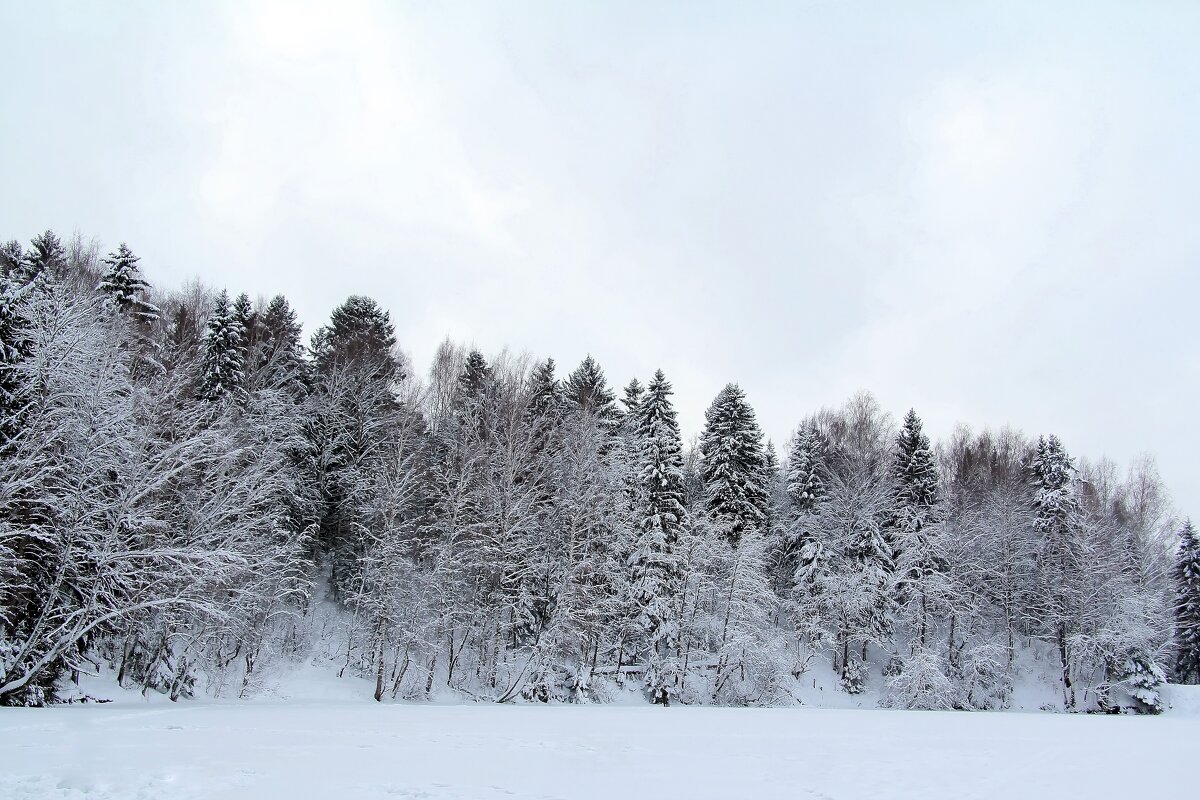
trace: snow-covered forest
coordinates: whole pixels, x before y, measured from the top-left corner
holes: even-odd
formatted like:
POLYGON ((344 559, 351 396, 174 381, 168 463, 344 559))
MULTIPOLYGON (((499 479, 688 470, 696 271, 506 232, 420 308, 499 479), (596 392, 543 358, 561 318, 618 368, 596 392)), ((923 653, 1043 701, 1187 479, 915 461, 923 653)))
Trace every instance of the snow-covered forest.
POLYGON ((1157 712, 1163 681, 1200 682, 1200 536, 1175 515, 1150 458, 1128 466, 1084 460, 1053 435, 961 428, 948 440, 931 444, 914 410, 894 417, 865 392, 836 408, 806 409, 797 397, 795 433, 777 451, 757 426, 751 398, 731 382, 712 400, 701 435, 685 442, 674 411, 669 369, 611 385, 596 358, 572 365, 444 343, 428 369, 407 359, 385 308, 368 297, 350 296, 308 337, 284 295, 257 301, 235 291, 151 287, 128 246, 106 254, 85 240, 47 233, 0 249, 0 704, 44 705, 82 675, 111 668, 118 682, 171 696, 254 694, 268 665, 304 660, 319 646, 347 674, 371 679, 376 700, 428 698, 448 691, 479 701, 603 702, 634 689, 661 704, 784 705, 797 703, 797 687, 819 671, 848 695, 877 684, 882 705, 907 708, 994 709, 1009 707, 1015 684, 1031 669, 1053 675, 1057 709, 1157 712))

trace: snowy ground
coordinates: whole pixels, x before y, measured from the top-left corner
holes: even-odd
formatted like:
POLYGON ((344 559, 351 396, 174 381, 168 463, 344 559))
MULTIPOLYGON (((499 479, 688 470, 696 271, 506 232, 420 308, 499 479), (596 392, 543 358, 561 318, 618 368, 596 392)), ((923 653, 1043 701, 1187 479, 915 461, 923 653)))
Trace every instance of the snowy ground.
POLYGON ((1158 719, 1025 713, 933 713, 860 710, 673 708, 614 706, 379 705, 355 699, 298 700, 223 704, 138 702, 0 711, 0 798, 30 798, 221 798, 353 800, 375 798, 569 798, 613 800, 624 798, 888 798, 1185 797, 1180 766, 1192 763, 1200 743, 1200 693, 1175 690, 1176 709, 1158 719))

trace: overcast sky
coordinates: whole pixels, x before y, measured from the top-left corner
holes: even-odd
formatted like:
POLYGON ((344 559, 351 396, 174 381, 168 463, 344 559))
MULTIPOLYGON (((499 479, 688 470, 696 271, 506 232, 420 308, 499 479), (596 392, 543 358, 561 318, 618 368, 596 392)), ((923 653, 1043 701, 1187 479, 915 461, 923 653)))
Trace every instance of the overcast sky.
POLYGON ((287 295, 311 332, 348 293, 370 294, 391 311, 401 343, 422 368, 446 335, 492 352, 504 345, 572 367, 590 350, 616 386, 661 366, 675 385, 685 434, 699 431, 707 404, 727 380, 742 384, 769 436, 781 443, 803 415, 866 387, 897 417, 913 405, 936 437, 962 422, 1060 434, 1073 454, 1127 461, 1153 451, 1181 510, 1200 515, 1200 337, 1196 314, 1200 277, 1200 3, 783 3, 779 4, 455 3, 40 3, 0 1, 5 66, 0 72, 0 237, 26 240, 47 227, 131 244, 152 282, 170 287, 196 276, 235 292, 287 295))

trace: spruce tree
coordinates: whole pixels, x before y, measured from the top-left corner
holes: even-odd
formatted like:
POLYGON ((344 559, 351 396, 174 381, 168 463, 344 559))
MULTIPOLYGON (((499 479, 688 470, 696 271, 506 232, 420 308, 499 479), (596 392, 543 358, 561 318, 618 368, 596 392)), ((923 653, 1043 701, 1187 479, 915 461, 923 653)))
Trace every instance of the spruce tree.
POLYGON ((761 530, 766 522, 768 495, 765 479, 765 457, 760 430, 753 410, 746 401, 744 392, 735 384, 728 384, 716 397, 706 413, 706 426, 701 437, 701 476, 704 483, 706 506, 732 543, 736 545, 743 533, 751 528, 761 530))
POLYGON ((578 411, 591 414, 607 424, 615 423, 618 413, 613 392, 608 386, 604 373, 590 353, 569 376, 564 388, 567 399, 578 411))
POLYGON ((647 677, 647 688, 655 702, 667 703, 676 675, 670 659, 678 633, 675 598, 678 588, 680 565, 675 550, 686 513, 683 504, 683 469, 682 446, 676 412, 670 400, 673 390, 662 371, 658 369, 636 411, 636 434, 640 447, 637 463, 637 509, 639 520, 639 535, 636 547, 630 558, 634 598, 639 610, 638 622, 650 646, 651 667, 647 677))
POLYGON ((302 328, 284 295, 276 295, 268 304, 259 321, 260 343, 257 349, 255 369, 261 374, 260 385, 285 391, 297 402, 307 395, 309 384, 309 365, 304 356, 304 346, 302 338, 302 328))
POLYGON ((67 253, 59 237, 52 230, 47 230, 32 239, 30 249, 26 251, 22 279, 27 282, 40 278, 48 280, 54 280, 60 277, 65 270, 67 262, 67 253))
POLYGON ((142 277, 138 265, 139 257, 132 252, 125 243, 121 243, 116 251, 108 255, 103 262, 109 268, 96 288, 110 297, 122 313, 142 324, 151 324, 159 318, 160 310, 144 299, 151 286, 142 277))
POLYGON ((555 375, 556 364, 553 358, 549 358, 534 369, 529 378, 528 389, 527 414, 534 420, 554 421, 561 417, 563 410, 564 396, 562 384, 555 375))
POLYGON ((314 333, 311 347, 317 371, 328 374, 337 363, 357 363, 365 368, 384 371, 391 378, 398 380, 405 378, 401 363, 392 352, 396 342, 395 331, 388 312, 384 310, 371 298, 357 295, 350 297, 332 312, 329 325, 322 327, 314 333))
POLYGON ((621 402, 624 414, 630 419, 634 419, 633 415, 645 394, 646 389, 635 376, 626 386, 624 390, 624 395, 621 402))
POLYGON ((1181 531, 1174 574, 1175 582, 1175 644, 1176 650, 1175 681, 1182 684, 1200 684, 1200 535, 1188 519, 1181 531))
POLYGON ((236 297, 232 305, 232 316, 242 332, 242 340, 243 360, 248 366, 252 365, 251 356, 252 351, 256 349, 259 337, 258 326, 258 318, 248 294, 243 292, 236 297))
POLYGON ((821 475, 822 446, 820 436, 814 423, 809 422, 803 425, 798 429, 789 454, 786 472, 786 489, 792 513, 795 518, 810 513, 825 496, 824 480, 821 475))
POLYGON ((1038 590, 1037 611, 1046 632, 1057 647, 1060 662, 1065 704, 1069 707, 1074 703, 1071 675, 1071 642, 1079 617, 1079 606, 1082 601, 1081 578, 1083 574, 1084 546, 1081 527, 1081 513, 1074 489, 1075 466, 1058 437, 1052 436, 1039 438, 1031 469, 1034 492, 1033 512, 1034 516, 1033 527, 1039 538, 1037 557, 1041 583, 1038 590))
POLYGON ((227 291, 221 291, 208 318, 207 329, 202 346, 201 370, 198 393, 202 399, 213 401, 229 396, 237 396, 242 392, 245 381, 245 369, 242 331, 230 305, 227 291))
POLYGON ((0 446, 10 440, 19 431, 21 412, 25 402, 22 393, 23 381, 18 367, 30 353, 31 343, 25 305, 29 287, 6 275, 0 279, 0 446))
POLYGON ((924 434, 920 418, 910 408, 897 439, 891 473, 892 482, 891 513, 885 532, 896 565, 897 599, 900 603, 913 604, 912 615, 919 644, 924 647, 929 624, 931 595, 930 577, 947 569, 947 564, 931 536, 931 526, 938 521, 940 500, 937 469, 928 437, 924 434))

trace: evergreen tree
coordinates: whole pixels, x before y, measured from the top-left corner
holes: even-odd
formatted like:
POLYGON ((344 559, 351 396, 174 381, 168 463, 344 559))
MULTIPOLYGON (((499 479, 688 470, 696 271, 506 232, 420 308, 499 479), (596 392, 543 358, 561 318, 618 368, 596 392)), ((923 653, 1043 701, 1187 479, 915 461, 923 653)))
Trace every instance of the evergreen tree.
POLYGON ((636 411, 637 437, 640 444, 637 465, 637 503, 640 520, 638 544, 630 559, 634 597, 639 609, 639 623, 649 643, 652 665, 647 687, 655 702, 667 703, 671 686, 678 676, 670 658, 677 645, 678 626, 675 598, 678 588, 680 565, 675 550, 686 513, 682 504, 683 488, 682 446, 676 412, 670 400, 673 390, 662 371, 658 369, 636 411))
POLYGON ((706 412, 706 425, 701 438, 701 476, 704 483, 707 508, 735 546, 744 531, 752 528, 761 530, 766 521, 768 494, 765 478, 765 457, 760 430, 753 410, 748 404, 742 390, 735 384, 728 384, 718 395, 706 412))
POLYGON ((646 389, 642 385, 638 379, 634 376, 624 389, 624 396, 621 401, 624 407, 625 413, 632 413, 636 410, 645 394, 646 389))
POLYGON ((552 421, 559 419, 563 412, 564 395, 562 385, 555 375, 555 361, 551 357, 534 369, 529 378, 527 411, 532 419, 552 421))
POLYGON ((16 280, 22 273, 26 261, 24 251, 20 242, 15 239, 0 245, 0 276, 16 280))
POLYGON ((1181 531, 1174 574, 1175 582, 1175 644, 1176 650, 1175 681, 1185 684, 1200 684, 1200 535, 1188 519, 1181 531))
POLYGON ((254 362, 251 353, 256 350, 259 338, 258 325, 258 318, 248 294, 243 292, 236 297, 232 305, 232 316, 242 332, 242 343, 243 361, 248 366, 253 366, 254 362))
POLYGON ((29 281, 39 278, 54 280, 61 276, 67 264, 67 252, 59 237, 52 230, 47 230, 32 239, 30 248, 25 254, 22 280, 29 281))
POLYGON ((125 243, 121 243, 117 251, 109 254, 103 261, 109 268, 96 288, 110 297, 124 314, 143 324, 151 324, 159 318, 160 310, 144 299, 150 288, 150 284, 143 279, 138 266, 139 257, 132 252, 125 243))
POLYGON ((209 315, 206 334, 202 346, 201 371, 198 393, 202 399, 217 400, 227 396, 237 396, 243 391, 245 380, 245 370, 242 329, 231 308, 227 292, 222 290, 209 315))
POLYGON ((302 330, 295 313, 283 295, 276 295, 268 304, 258 324, 260 341, 255 360, 256 370, 261 374, 260 385, 285 391, 298 403, 307 394, 309 383, 309 366, 305 358, 302 330))
POLYGON ((24 383, 19 368, 20 363, 29 355, 31 344, 28 320, 26 316, 26 304, 29 288, 8 276, 2 276, 0 280, 0 444, 5 443, 18 432, 20 415, 25 402, 21 388, 24 383))
POLYGON ((311 348, 318 371, 328 373, 337 362, 357 362, 367 367, 393 373, 395 381, 406 377, 401 363, 392 352, 396 344, 395 332, 388 313, 371 298, 356 295, 350 297, 332 312, 329 325, 321 327, 314 334, 311 348))
POLYGON ((614 393, 608 388, 607 381, 601 368, 589 354, 569 376, 564 387, 567 400, 579 411, 591 414, 606 423, 616 422, 617 412, 614 393))
POLYGON ((797 517, 810 513, 825 496, 824 482, 820 473, 821 466, 822 448, 819 434, 815 424, 810 422, 803 425, 798 429, 789 455, 786 472, 786 489, 792 513, 797 517))
POLYGON ((1034 496, 1033 509, 1034 515, 1033 526, 1038 538, 1038 563, 1040 582, 1036 604, 1045 631, 1057 647, 1060 662, 1065 704, 1069 707, 1074 703, 1071 674, 1071 643, 1079 618, 1079 606, 1083 599, 1081 585, 1085 556, 1079 505, 1074 489, 1075 465, 1059 439, 1052 435, 1040 438, 1031 467, 1034 496))
POLYGON ((897 601, 909 606, 916 629, 917 642, 924 647, 929 626, 931 597, 935 594, 932 577, 945 571, 947 564, 932 527, 939 521, 939 494, 937 469, 928 437, 924 434, 920 418, 910 409, 897 436, 892 471, 892 511, 886 533, 897 568, 896 581, 897 601))

